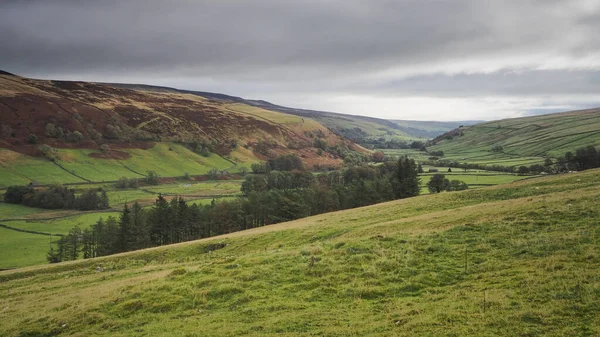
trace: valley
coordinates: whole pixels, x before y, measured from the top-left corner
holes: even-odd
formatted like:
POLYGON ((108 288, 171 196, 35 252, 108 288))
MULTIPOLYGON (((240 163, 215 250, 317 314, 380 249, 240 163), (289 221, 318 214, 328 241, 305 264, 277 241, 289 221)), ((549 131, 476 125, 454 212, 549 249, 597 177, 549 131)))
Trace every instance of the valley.
POLYGON ((9 336, 84 335, 168 335, 173 329, 187 335, 407 335, 563 335, 594 334, 600 327, 590 319, 600 312, 597 302, 598 282, 594 267, 598 259, 597 200, 600 175, 595 128, 596 109, 476 124, 387 120, 289 108, 232 96, 149 86, 32 80, 3 73, 0 77, 0 113, 3 117, 0 145, 0 191, 6 198, 0 205, 0 306, 1 334, 9 336), (107 196, 108 205, 90 207, 73 200, 90 194, 107 196), (54 207, 47 197, 59 198, 57 193, 73 194, 54 207), (584 314, 573 315, 574 305, 584 314))

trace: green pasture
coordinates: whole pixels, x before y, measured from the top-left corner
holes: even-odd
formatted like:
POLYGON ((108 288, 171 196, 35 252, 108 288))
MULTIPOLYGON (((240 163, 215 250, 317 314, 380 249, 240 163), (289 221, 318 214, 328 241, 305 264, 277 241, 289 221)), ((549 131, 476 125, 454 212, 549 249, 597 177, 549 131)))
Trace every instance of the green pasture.
POLYGON ((42 184, 48 184, 59 183, 63 184, 74 183, 81 183, 86 181, 99 182, 115 181, 122 177, 131 178, 142 178, 150 171, 155 171, 160 177, 176 177, 183 176, 187 173, 191 175, 200 175, 208 173, 212 169, 224 170, 229 169, 235 170, 235 165, 220 156, 212 154, 208 157, 203 157, 189 150, 180 144, 170 143, 158 143, 148 150, 138 149, 123 149, 132 156, 124 160, 90 158, 89 154, 98 151, 85 149, 57 149, 59 159, 54 163, 44 158, 36 158, 23 155, 4 149, 0 149, 0 188, 15 185, 24 185, 32 181, 42 184))
POLYGON ((132 157, 121 161, 122 164, 131 169, 142 174, 146 175, 148 171, 155 171, 159 176, 166 177, 171 177, 184 176, 186 172, 192 175, 199 175, 208 173, 211 169, 226 170, 234 165, 216 154, 212 154, 208 157, 203 157, 189 150, 182 145, 171 143, 157 143, 155 146, 147 150, 137 149, 128 149, 127 151, 132 157))
POLYGON ((62 169, 47 159, 30 157, 5 149, 0 149, 0 187, 6 187, 17 184, 24 185, 33 181, 42 184, 67 183, 72 183, 85 182, 83 180, 62 169))
MULTIPOLYGON (((523 176, 507 174, 504 175, 500 174, 493 175, 489 174, 464 174, 441 172, 437 172, 440 174, 444 174, 447 179, 452 180, 459 180, 463 181, 469 185, 495 185, 509 183, 531 177, 532 176, 523 176)), ((435 173, 427 173, 418 175, 421 179, 421 183, 424 187, 435 173)))
POLYGON ((69 171, 90 181, 98 182, 109 181, 115 181, 122 177, 133 178, 140 178, 143 176, 129 170, 121 164, 122 161, 111 159, 102 159, 90 157, 88 154, 98 152, 94 150, 80 149, 58 149, 59 155, 63 160, 56 161, 62 166, 69 171))
POLYGON ((38 220, 34 219, 30 220, 4 221, 3 224, 14 228, 45 233, 56 234, 67 234, 70 229, 78 225, 83 229, 88 227, 101 218, 105 219, 109 216, 118 217, 120 213, 116 212, 90 212, 92 213, 77 214, 60 218, 48 220, 38 220))
POLYGON ((46 258, 46 254, 50 247, 50 242, 59 239, 55 237, 20 232, 0 227, 0 269, 16 268, 47 263, 46 258))
POLYGON ((174 335, 185 336, 311 336, 595 336, 600 334, 600 314, 598 266, 600 262, 599 199, 600 169, 588 172, 531 179, 511 184, 451 193, 428 195, 327 214, 202 240, 95 259, 0 272, 0 320, 0 334, 7 336, 79 335, 84 336, 174 335))
POLYGON ((169 184, 146 187, 143 189, 156 193, 156 194, 161 193, 167 195, 206 195, 229 194, 239 193, 243 180, 220 180, 218 181, 196 182, 182 182, 175 184, 169 184))
MULTIPOLYGON (((566 151, 573 151, 582 146, 600 146, 600 114, 595 110, 573 112, 527 117, 488 122, 469 127, 462 128, 463 135, 440 141, 436 146, 429 147, 430 150, 443 150, 447 156, 459 156, 468 157, 477 154, 490 154, 492 146, 497 145, 503 146, 505 155, 513 157, 535 158, 554 157, 562 156, 566 151)), ((527 165, 523 162, 517 162, 513 165, 527 165)))
POLYGON ((40 213, 45 211, 45 210, 37 208, 30 207, 17 204, 12 204, 1 202, 0 205, 0 219, 24 218, 32 214, 40 213))

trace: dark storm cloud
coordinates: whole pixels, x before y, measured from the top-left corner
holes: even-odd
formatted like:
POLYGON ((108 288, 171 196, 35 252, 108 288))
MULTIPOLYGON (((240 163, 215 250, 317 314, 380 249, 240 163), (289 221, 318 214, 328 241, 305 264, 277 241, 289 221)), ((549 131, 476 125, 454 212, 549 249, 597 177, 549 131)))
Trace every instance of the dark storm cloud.
POLYGON ((317 94, 378 96, 383 95, 445 97, 455 95, 462 97, 473 96, 598 93, 600 62, 600 0, 523 0, 519 1, 483 0, 446 1, 402 0, 328 0, 284 1, 279 0, 189 1, 132 0, 126 1, 4 1, 0 2, 0 68, 28 76, 110 81, 145 82, 208 90, 217 89, 238 95, 253 94, 260 98, 317 94))

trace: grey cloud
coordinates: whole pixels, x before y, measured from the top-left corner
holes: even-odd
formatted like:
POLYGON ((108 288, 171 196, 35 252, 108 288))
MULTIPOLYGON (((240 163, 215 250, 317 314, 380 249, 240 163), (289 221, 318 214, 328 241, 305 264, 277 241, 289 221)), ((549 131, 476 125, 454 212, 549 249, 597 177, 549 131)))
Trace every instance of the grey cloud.
POLYGON ((566 70, 537 70, 518 72, 510 71, 481 74, 435 75, 416 76, 388 82, 378 83, 375 87, 359 88, 353 88, 358 91, 363 90, 365 92, 376 92, 381 95, 417 96, 454 97, 477 97, 491 94, 506 96, 518 96, 571 95, 596 95, 600 93, 600 71, 566 70))
POLYGON ((0 69, 35 77, 54 77, 106 81, 122 79, 127 82, 142 82, 171 85, 202 90, 219 90, 238 95, 252 94, 259 98, 286 93, 315 93, 377 95, 472 96, 484 95, 593 93, 598 87, 598 64, 589 64, 591 70, 579 69, 574 77, 569 61, 600 55, 600 22, 598 13, 600 1, 556 0, 489 1, 473 0, 449 1, 400 0, 330 0, 282 1, 278 0, 184 1, 132 0, 126 1, 17 0, 0 2, 0 69), (519 61, 523 55, 539 55, 563 57, 567 61, 548 71, 536 69, 536 64, 521 65, 519 61), (465 63, 467 68, 451 75, 439 74, 457 62, 465 63), (418 72, 407 77, 390 73, 390 78, 377 79, 391 69, 418 72), (502 70, 484 75, 482 65, 496 66, 502 70), (511 70, 523 71, 524 75, 510 75, 511 70))
MULTIPOLYGON (((113 1, 91 2, 59 1, 46 2, 28 1, 5 2, 0 9, 0 38, 6 42, 0 62, 18 70, 39 67, 69 72, 91 69, 142 69, 153 68, 175 71, 180 67, 194 75, 224 75, 242 73, 260 73, 259 67, 280 70, 284 75, 287 69, 296 70, 308 68, 340 69, 356 73, 402 64, 414 64, 446 59, 450 57, 468 57, 473 53, 487 53, 516 47, 534 48, 552 41, 560 42, 561 24, 543 20, 564 19, 562 14, 539 10, 543 5, 536 1, 520 1, 521 5, 506 5, 501 1, 341 1, 311 1, 293 2, 268 0, 256 1, 139 1, 113 1)), ((586 20, 586 25, 599 25, 592 20, 586 20)), ((275 79, 278 72, 269 72, 275 79)))

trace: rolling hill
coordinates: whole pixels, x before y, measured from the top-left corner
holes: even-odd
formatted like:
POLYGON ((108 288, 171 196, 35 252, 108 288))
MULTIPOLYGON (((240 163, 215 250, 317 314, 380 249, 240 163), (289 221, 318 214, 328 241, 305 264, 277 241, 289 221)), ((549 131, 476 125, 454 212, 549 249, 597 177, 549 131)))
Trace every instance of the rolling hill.
MULTIPOLYGON (((112 83, 108 85, 124 88, 147 91, 161 92, 182 93, 196 95, 209 99, 232 103, 239 103, 264 109, 312 119, 324 125, 339 134, 346 136, 352 134, 352 130, 359 128, 364 132, 363 138, 380 138, 404 140, 429 139, 436 137, 461 125, 472 125, 479 121, 442 122, 432 121, 397 120, 388 120, 379 118, 323 111, 291 108, 275 104, 262 100, 254 100, 223 94, 199 91, 185 90, 166 87, 137 84, 129 84, 112 83)), ((361 139, 352 139, 356 141, 361 139)))
POLYGON ((597 270, 600 254, 598 225, 600 170, 593 170, 580 173, 552 176, 481 189, 411 198, 350 210, 332 213, 197 241, 93 259, 0 272, 0 334, 4 336, 126 336, 131 335, 176 336, 276 336, 316 335, 423 336, 592 336, 600 334, 600 281, 597 270))
POLYGON ((363 148, 337 135, 315 120, 260 108, 242 103, 213 98, 207 98, 183 92, 132 89, 96 83, 38 80, 25 78, 4 72, 0 76, 0 149, 0 170, 2 174, 0 186, 5 186, 12 181, 20 183, 24 181, 68 182, 113 180, 119 176, 143 176, 149 170, 161 171, 163 175, 203 174, 212 169, 235 170, 260 160, 286 153, 296 153, 309 168, 316 164, 339 167, 343 161, 338 152, 330 153, 326 147, 323 152, 313 146, 317 137, 327 144, 328 148, 337 147, 348 150, 366 152, 363 148), (170 163, 157 164, 156 159, 170 158, 170 163), (211 154, 198 155, 205 149, 210 149, 211 154), (153 161, 155 168, 145 165, 153 161), (69 179, 55 178, 61 176, 69 179))
POLYGON ((390 121, 402 127, 411 129, 410 134, 417 135, 421 138, 433 139, 445 133, 461 126, 467 126, 477 124, 485 121, 458 121, 450 122, 428 121, 402 120, 392 120, 390 121))
POLYGON ((600 145, 600 109, 589 109, 576 111, 502 120, 461 127, 435 138, 428 149, 434 151, 444 151, 445 158, 487 164, 496 164, 509 166, 542 162, 547 157, 555 158, 563 155, 568 151, 574 151, 579 147, 600 145), (493 146, 501 145, 504 150, 497 152, 492 151, 493 146))

